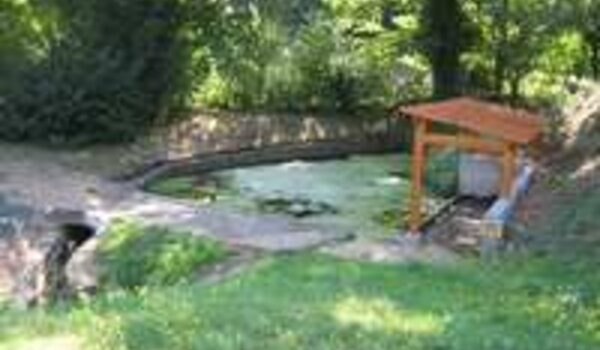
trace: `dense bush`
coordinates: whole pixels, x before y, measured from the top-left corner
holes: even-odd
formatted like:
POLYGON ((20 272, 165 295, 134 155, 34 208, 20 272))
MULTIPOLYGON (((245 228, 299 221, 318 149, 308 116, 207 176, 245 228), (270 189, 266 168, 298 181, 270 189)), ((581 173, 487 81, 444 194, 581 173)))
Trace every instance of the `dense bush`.
POLYGON ((102 270, 102 277, 107 286, 111 287, 132 288, 153 285, 172 284, 190 277, 192 273, 203 265, 215 262, 222 258, 226 255, 226 250, 222 245, 214 241, 201 238, 193 237, 189 234, 156 227, 146 228, 132 222, 119 222, 114 225, 103 239, 100 248, 99 262, 102 270))
POLYGON ((244 7, 234 8, 234 14, 224 19, 225 27, 237 29, 223 38, 216 49, 211 50, 212 72, 209 78, 200 84, 195 95, 197 104, 220 108, 253 109, 304 112, 340 112, 346 114, 359 114, 362 110, 388 107, 399 98, 424 98, 428 91, 426 82, 427 68, 422 64, 418 54, 409 47, 410 36, 416 29, 415 16, 407 16, 398 25, 398 30, 386 29, 381 18, 381 11, 385 1, 378 0, 353 2, 323 1, 286 1, 274 0, 256 3, 251 12, 244 7))
MULTIPOLYGON (((12 19, 15 25, 4 30, 7 38, 18 36, 20 31, 30 35, 29 39, 0 42, 2 49, 11 51, 25 65, 11 81, 0 86, 0 95, 3 101, 0 107, 0 137, 12 140, 37 140, 64 143, 74 143, 127 140, 152 124, 171 107, 181 100, 187 89, 188 46, 183 34, 187 19, 184 6, 177 0, 90 0, 83 2, 53 0, 44 2, 26 2, 10 7, 3 7, 3 17, 12 19)), ((0 71, 10 70, 14 63, 0 61, 0 71)))

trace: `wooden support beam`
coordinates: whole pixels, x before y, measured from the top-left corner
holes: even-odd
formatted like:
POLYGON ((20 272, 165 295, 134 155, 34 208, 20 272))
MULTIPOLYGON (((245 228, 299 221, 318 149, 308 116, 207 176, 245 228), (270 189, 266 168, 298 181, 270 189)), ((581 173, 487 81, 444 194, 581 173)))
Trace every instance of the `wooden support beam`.
POLYGON ((425 135, 425 143, 430 146, 439 147, 452 147, 458 149, 490 154, 497 155, 503 154, 505 149, 503 144, 499 142, 484 139, 479 137, 468 135, 448 135, 442 134, 430 133, 425 135))
POLYGON ((510 143, 506 143, 504 146, 504 151, 502 157, 502 172, 500 188, 500 192, 501 196, 506 198, 510 196, 513 182, 515 178, 516 172, 516 166, 517 150, 516 146, 510 143))
POLYGON ((411 172, 412 183, 411 187, 409 225, 410 232, 417 235, 421 229, 422 219, 423 182, 424 172, 426 161, 426 149, 425 138, 427 131, 427 121, 422 119, 417 119, 413 122, 415 123, 413 141, 412 167, 411 172))

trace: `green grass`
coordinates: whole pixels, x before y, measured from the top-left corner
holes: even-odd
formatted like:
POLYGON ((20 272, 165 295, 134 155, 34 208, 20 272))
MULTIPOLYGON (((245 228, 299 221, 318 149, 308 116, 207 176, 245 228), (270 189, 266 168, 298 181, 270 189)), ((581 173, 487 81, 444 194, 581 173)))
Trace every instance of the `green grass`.
MULTIPOLYGON (((486 350, 591 350, 600 348, 600 276, 597 272, 599 245, 585 244, 600 235, 597 217, 600 207, 600 192, 595 191, 564 205, 533 237, 553 242, 552 249, 507 256, 495 263, 468 260, 445 266, 416 265, 388 265, 342 261, 316 254, 303 254, 271 257, 252 267, 244 274, 214 286, 188 279, 173 285, 151 283, 137 289, 120 289, 104 292, 94 299, 26 312, 0 310, 0 350, 18 350, 36 341, 51 345, 49 340, 74 337, 81 340, 84 349, 144 349, 251 349, 329 349, 486 350)), ((122 269, 128 266, 127 259, 117 259, 122 269)), ((141 252, 130 247, 122 252, 141 252)))
POLYGON ((581 194, 571 203, 567 203, 561 207, 559 211, 548 220, 541 228, 543 232, 553 238, 563 239, 566 238, 595 238, 600 239, 600 220, 597 219, 600 212, 600 188, 594 189, 581 194))
POLYGON ((84 339, 88 349, 408 349, 484 350, 513 349, 597 349, 600 345, 600 278, 579 267, 559 265, 545 259, 516 259, 497 265, 468 262, 442 267, 415 265, 391 266, 339 261, 316 254, 272 258, 261 263, 242 276, 214 286, 190 283, 169 287, 144 288, 135 292, 106 293, 92 301, 28 313, 5 312, 0 321, 0 349, 18 349, 18 343, 51 336, 74 335, 84 339))
POLYGON ((189 193, 193 191, 195 187, 194 182, 194 178, 189 176, 182 176, 180 177, 175 177, 164 179, 160 179, 152 181, 146 185, 146 190, 160 194, 176 197, 183 196, 189 196, 189 193))
POLYGON ((546 255, 563 264, 570 265, 581 265, 590 266, 589 274, 593 274, 595 269, 600 265, 600 187, 579 194, 566 203, 562 203, 553 214, 548 216, 535 230, 534 234, 530 235, 534 252, 539 255, 546 255))
POLYGON ((189 199, 204 202, 211 202, 216 200, 218 196, 219 190, 216 185, 209 185, 199 186, 197 177, 189 176, 179 176, 165 179, 159 179, 149 182, 145 187, 146 190, 157 194, 171 197, 185 199, 189 199))
POLYGON ((172 231, 166 228, 156 227, 145 228, 135 223, 123 221, 113 225, 107 235, 101 242, 99 249, 99 264, 102 269, 102 278, 105 286, 110 287, 133 288, 149 285, 172 284, 187 278, 201 266, 215 262, 224 258, 227 254, 225 247, 221 244, 212 240, 196 238, 186 233, 172 231))

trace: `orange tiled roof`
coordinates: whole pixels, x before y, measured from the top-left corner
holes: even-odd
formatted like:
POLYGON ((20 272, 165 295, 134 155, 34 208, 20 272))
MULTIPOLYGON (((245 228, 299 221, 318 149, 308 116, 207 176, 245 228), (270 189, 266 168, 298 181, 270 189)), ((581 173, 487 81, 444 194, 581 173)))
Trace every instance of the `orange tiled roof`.
POLYGON ((491 103, 468 97, 462 97, 439 102, 418 104, 399 108, 399 113, 415 118, 424 119, 456 126, 470 131, 520 144, 530 143, 541 135, 543 128, 543 118, 522 109, 518 109, 498 104, 491 103))

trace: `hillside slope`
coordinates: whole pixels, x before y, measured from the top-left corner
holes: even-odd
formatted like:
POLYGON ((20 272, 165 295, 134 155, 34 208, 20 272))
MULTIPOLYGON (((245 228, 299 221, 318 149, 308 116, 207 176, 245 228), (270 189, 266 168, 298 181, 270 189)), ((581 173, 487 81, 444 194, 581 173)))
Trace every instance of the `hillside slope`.
POLYGON ((600 85, 588 83, 573 99, 573 103, 565 107, 561 131, 565 141, 558 152, 547 155, 542 164, 536 180, 528 195, 521 203, 517 218, 517 223, 523 231, 533 234, 536 242, 545 242, 544 246, 553 246, 563 251, 580 252, 582 248, 600 250, 600 221, 595 218, 600 212, 600 85))

